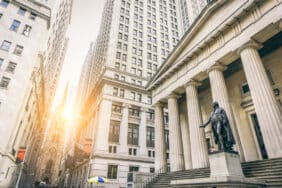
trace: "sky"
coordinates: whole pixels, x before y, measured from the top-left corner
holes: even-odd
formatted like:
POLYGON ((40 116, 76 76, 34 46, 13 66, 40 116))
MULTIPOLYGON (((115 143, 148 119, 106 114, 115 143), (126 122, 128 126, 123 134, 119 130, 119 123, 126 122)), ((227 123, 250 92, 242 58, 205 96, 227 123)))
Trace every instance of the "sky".
POLYGON ((64 92, 67 82, 69 82, 69 92, 70 98, 74 99, 76 92, 80 75, 81 69, 89 47, 92 40, 94 42, 97 36, 99 31, 102 12, 105 0, 74 0, 71 21, 67 34, 69 38, 69 42, 67 51, 59 82, 55 98, 55 105, 59 104, 64 92))

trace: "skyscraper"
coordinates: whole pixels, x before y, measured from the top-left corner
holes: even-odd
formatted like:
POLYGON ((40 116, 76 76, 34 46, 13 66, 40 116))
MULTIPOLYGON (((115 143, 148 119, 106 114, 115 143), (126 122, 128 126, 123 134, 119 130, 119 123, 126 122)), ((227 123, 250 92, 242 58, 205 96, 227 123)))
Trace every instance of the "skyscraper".
POLYGON ((86 120, 81 126, 82 131, 86 132, 92 129, 93 148, 90 163, 89 176, 99 175, 108 177, 115 186, 126 186, 128 173, 136 171, 147 173, 154 172, 154 149, 155 145, 154 140, 154 113, 151 107, 151 94, 144 89, 147 83, 169 54, 171 49, 176 45, 180 36, 179 31, 180 23, 178 7, 178 1, 172 0, 150 0, 146 1, 140 0, 123 0, 119 1, 107 0, 104 9, 100 32, 95 44, 91 68, 91 76, 89 84, 90 94, 86 97, 84 102, 83 115, 86 120))
POLYGON ((44 58, 44 75, 46 103, 46 109, 49 109, 52 104, 57 86, 58 82, 59 76, 61 72, 67 48, 69 39, 66 37, 66 33, 71 20, 72 4, 73 0, 60 0, 55 3, 54 8, 55 10, 52 16, 51 24, 50 33, 47 44, 47 47, 44 58))
POLYGON ((183 30, 184 28, 183 32, 185 32, 197 17, 200 13, 204 7, 205 7, 209 0, 179 0, 180 5, 181 3, 180 10, 182 19, 183 30))
POLYGON ((37 100, 31 92, 32 84, 32 78, 34 67, 38 65, 39 60, 38 55, 39 51, 43 49, 47 39, 50 22, 51 10, 44 2, 26 1, 20 0, 16 1, 0 0, 0 67, 0 117, 0 181, 1 186, 14 186, 17 179, 17 171, 18 167, 16 161, 18 151, 20 146, 27 146, 31 135, 37 124, 38 118, 32 115, 37 113, 32 104, 37 100), (23 119, 23 114, 26 114, 23 119))

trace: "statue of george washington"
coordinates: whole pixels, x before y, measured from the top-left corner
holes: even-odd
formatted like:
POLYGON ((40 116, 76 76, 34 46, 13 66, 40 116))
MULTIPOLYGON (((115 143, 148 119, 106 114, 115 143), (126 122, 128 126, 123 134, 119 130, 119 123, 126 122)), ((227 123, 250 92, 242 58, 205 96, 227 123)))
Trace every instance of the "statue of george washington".
POLYGON ((200 128, 204 128, 205 127, 210 123, 211 123, 214 136, 214 140, 215 142, 218 146, 218 150, 221 151, 233 151, 233 148, 232 148, 235 143, 235 141, 232 132, 229 122, 228 118, 224 109, 220 107, 219 106, 218 102, 213 102, 213 112, 212 112, 210 117, 207 122, 200 126, 200 128))

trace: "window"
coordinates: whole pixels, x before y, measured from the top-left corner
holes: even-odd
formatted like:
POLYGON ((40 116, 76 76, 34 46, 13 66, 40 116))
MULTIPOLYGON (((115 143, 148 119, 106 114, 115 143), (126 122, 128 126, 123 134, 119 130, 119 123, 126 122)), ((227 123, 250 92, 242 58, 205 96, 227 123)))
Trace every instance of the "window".
POLYGON ((137 71, 137 75, 140 76, 142 76, 142 70, 138 69, 137 71))
POLYGON ((118 167, 117 165, 108 165, 108 167, 107 178, 112 179, 117 179, 117 175, 118 167))
POLYGON ((36 19, 37 15, 38 14, 36 14, 32 12, 31 11, 29 18, 29 19, 34 20, 36 19))
POLYGON ((147 147, 154 147, 155 146, 154 143, 155 135, 154 128, 152 127, 147 127, 146 142, 147 147))
MULTIPOLYGON (((134 100, 135 100, 135 92, 131 92, 131 99, 134 100)), ((134 81, 135 83, 135 80, 134 81)))
POLYGON ((7 0, 2 0, 0 4, 1 6, 6 8, 9 4, 9 1, 7 0))
POLYGON ((0 87, 3 88, 7 88, 9 84, 11 79, 7 77, 2 77, 0 84, 0 87))
POLYGON ((21 7, 20 7, 18 11, 18 14, 24 16, 26 12, 26 9, 25 9, 21 7))
POLYGON ((15 31, 17 31, 19 27, 21 22, 17 20, 13 20, 13 22, 11 26, 10 25, 10 30, 13 31, 17 32, 15 31))
POLYGON ((133 145, 138 145, 138 136, 139 132, 138 134, 139 130, 138 125, 134 124, 129 124, 128 129, 128 136, 127 141, 128 139, 128 144, 133 145))
POLYGON ((138 93, 137 96, 137 101, 141 102, 142 100, 142 94, 138 93))
POLYGON ((120 125, 118 124, 121 124, 117 121, 111 121, 110 123, 109 138, 109 142, 119 143, 119 139, 120 125))
POLYGON ((8 66, 7 66, 5 71, 10 73, 14 73, 14 72, 16 68, 17 64, 13 62, 9 62, 8 66))
POLYGON ((0 67, 1 67, 4 61, 4 59, 0 58, 0 67))
POLYGON ((115 88, 114 86, 113 91, 113 95, 116 96, 118 95, 118 88, 115 88))
POLYGON ((117 147, 115 146, 111 146, 110 144, 109 149, 109 153, 116 153, 117 151, 117 147))
POLYGON ((121 69, 122 71, 126 71, 126 65, 122 64, 121 69))
POLYGON ((121 58, 121 53, 119 52, 116 53, 116 58, 119 59, 121 58))
POLYGON ((148 157, 153 157, 154 159, 155 155, 155 151, 151 150, 148 150, 148 157))
POLYGON ((112 112, 121 113, 121 106, 117 105, 114 105, 113 103, 112 108, 112 112))
POLYGON ((249 87, 247 83, 243 84, 241 87, 243 95, 244 94, 246 94, 250 92, 250 91, 249 87))
POLYGON ((128 55, 124 54, 122 56, 122 61, 126 61, 127 60, 127 56, 128 55))
POLYGON ((135 148, 129 148, 129 155, 133 155, 136 156, 137 154, 137 149, 135 148))
POLYGON ((119 75, 117 73, 116 75, 115 73, 114 78, 118 80, 119 79, 119 75))
POLYGON ((17 45, 16 46, 14 52, 14 54, 19 55, 21 55, 23 51, 23 46, 17 45))
POLYGON ((29 36, 30 34, 30 32, 32 27, 28 25, 25 25, 24 29, 22 34, 25 36, 29 36))
POLYGON ((147 112, 147 119, 153 121, 154 119, 154 112, 150 110, 150 111, 147 112))
POLYGON ((152 104, 152 97, 150 96, 147 97, 147 102, 148 104, 152 104))
POLYGON ((124 95, 124 89, 120 89, 120 97, 122 97, 123 99, 124 95))
POLYGON ((11 44, 11 42, 9 41, 4 40, 2 43, 1 48, 2 50, 9 51, 11 44))
POLYGON ((130 166, 129 168, 129 172, 138 172, 139 171, 139 167, 137 166, 130 166))

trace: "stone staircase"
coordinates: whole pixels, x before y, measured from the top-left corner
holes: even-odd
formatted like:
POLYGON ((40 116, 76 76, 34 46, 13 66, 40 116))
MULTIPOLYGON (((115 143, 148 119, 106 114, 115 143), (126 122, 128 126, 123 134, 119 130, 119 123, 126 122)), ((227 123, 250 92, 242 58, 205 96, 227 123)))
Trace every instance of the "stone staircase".
MULTIPOLYGON (((267 185, 267 187, 274 187, 278 188, 278 187, 282 188, 282 158, 278 158, 276 159, 262 160, 258 161, 246 162, 242 163, 243 172, 247 178, 255 178, 260 179, 265 181, 267 185)), ((146 187, 153 188, 169 188, 170 186, 170 181, 172 180, 191 179, 204 178, 208 178, 210 175, 210 169, 208 168, 200 168, 202 169, 197 169, 181 171, 176 172, 164 173, 158 175, 151 184, 146 187)))
POLYGON ((242 166, 245 177, 250 178, 254 178, 261 179, 265 181, 267 185, 267 187, 282 187, 282 158, 278 158, 276 159, 272 159, 256 161, 242 163, 242 166))

